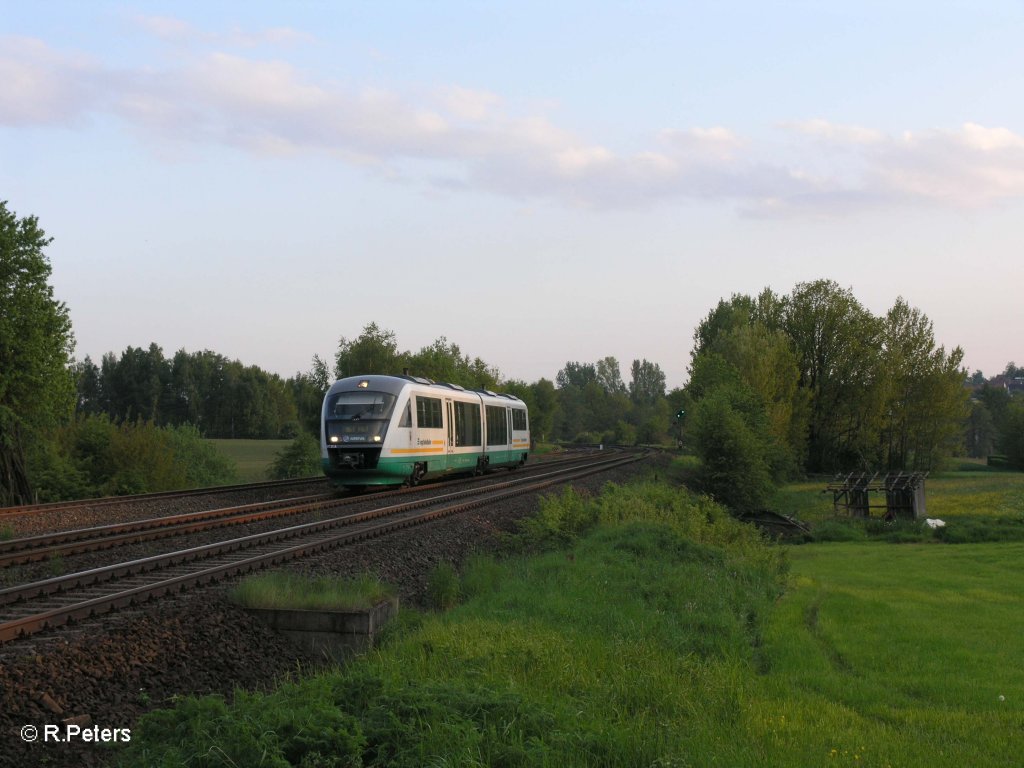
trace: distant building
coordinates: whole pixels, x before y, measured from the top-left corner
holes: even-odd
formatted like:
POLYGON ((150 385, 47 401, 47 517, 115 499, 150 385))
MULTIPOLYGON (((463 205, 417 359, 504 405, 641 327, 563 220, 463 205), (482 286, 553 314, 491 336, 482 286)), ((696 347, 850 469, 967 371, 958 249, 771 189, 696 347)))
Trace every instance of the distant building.
POLYGON ((1024 377, 1019 376, 1013 377, 1001 374, 990 378, 987 384, 991 387, 1004 389, 1012 395, 1019 393, 1024 393, 1024 377))

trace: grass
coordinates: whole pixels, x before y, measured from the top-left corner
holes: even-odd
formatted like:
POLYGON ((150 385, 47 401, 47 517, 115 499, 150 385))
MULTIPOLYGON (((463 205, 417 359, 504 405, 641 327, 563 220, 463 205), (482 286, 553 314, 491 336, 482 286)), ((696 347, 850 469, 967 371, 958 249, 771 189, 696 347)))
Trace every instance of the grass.
POLYGON ((267 479, 267 472, 279 452, 291 444, 292 440, 209 439, 220 452, 236 463, 240 483, 263 481, 267 479))
POLYGON ((759 680, 756 704, 745 714, 745 731, 762 744, 766 765, 948 766, 996 766, 1020 764, 1024 743, 1024 671, 1017 662, 1024 652, 1024 599, 1018 575, 1024 544, 901 547, 873 544, 823 544, 792 549, 789 590, 766 628, 764 655, 771 663, 759 680))
POLYGON ((192 698, 142 719, 121 759, 122 765, 655 766, 898 766, 902 767, 1019 765, 1024 746, 1024 596, 1018 581, 1024 543, 893 545, 877 541, 772 547, 713 503, 662 484, 638 481, 589 499, 570 492, 545 500, 539 514, 507 543, 514 555, 500 561, 476 556, 457 575, 462 603, 443 613, 406 613, 383 647, 348 668, 287 684, 268 694, 238 694, 230 706, 217 697, 192 698))
POLYGON ((230 707, 218 698, 187 699, 172 710, 144 717, 121 761, 123 765, 191 765, 584 766, 685 765, 676 758, 714 748, 733 766, 749 745, 735 745, 720 733, 722 724, 738 721, 746 672, 752 670, 762 624, 779 592, 782 562, 779 551, 763 543, 753 529, 734 522, 717 506, 663 486, 645 485, 610 489, 602 498, 588 501, 570 493, 547 501, 542 524, 524 532, 522 541, 547 551, 500 562, 475 557, 459 591, 474 596, 448 612, 409 618, 383 649, 342 670, 284 685, 268 696, 238 694, 230 707), (550 536, 561 520, 570 530, 566 537, 550 536))
MULTIPOLYGON (((983 463, 959 459, 952 469, 930 474, 925 480, 926 498, 926 516, 946 520, 959 517, 987 517, 1024 518, 1024 473, 986 467, 983 463)), ((834 518, 831 493, 823 492, 830 479, 820 478, 786 485, 778 490, 771 505, 774 510, 795 516, 810 523, 834 518)))
POLYGON ((256 608, 351 611, 368 609, 384 601, 394 599, 395 589, 369 575, 348 579, 325 577, 307 577, 286 571, 270 571, 247 578, 234 587, 231 592, 232 600, 243 607, 256 608))

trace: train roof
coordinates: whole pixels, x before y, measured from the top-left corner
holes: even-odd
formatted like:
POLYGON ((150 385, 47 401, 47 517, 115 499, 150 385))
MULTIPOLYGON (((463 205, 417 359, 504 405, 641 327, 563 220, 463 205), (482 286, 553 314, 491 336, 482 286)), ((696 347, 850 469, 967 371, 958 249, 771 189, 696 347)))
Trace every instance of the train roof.
POLYGON ((514 395, 505 393, 496 393, 492 391, 483 389, 467 389, 459 385, 447 382, 435 382, 428 378, 406 375, 367 374, 359 376, 350 376, 338 380, 329 388, 328 393, 366 389, 386 392, 390 394, 398 395, 409 383, 435 389, 476 394, 482 398, 491 398, 509 401, 509 404, 525 404, 522 399, 514 395))

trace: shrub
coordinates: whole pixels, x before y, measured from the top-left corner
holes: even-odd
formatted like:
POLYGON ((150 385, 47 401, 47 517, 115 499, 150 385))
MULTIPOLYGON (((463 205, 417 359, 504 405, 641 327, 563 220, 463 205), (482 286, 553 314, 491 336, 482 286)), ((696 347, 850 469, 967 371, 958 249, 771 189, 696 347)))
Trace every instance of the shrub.
POLYGON ((232 461, 218 452, 213 444, 203 439, 197 428, 191 425, 183 425, 174 427, 164 427, 162 431, 174 455, 174 462, 184 470, 186 487, 203 487, 233 482, 236 477, 236 470, 232 461))
POLYGON ((41 501, 174 490, 230 482, 236 477, 233 465, 202 438, 194 427, 157 427, 152 422, 116 423, 107 416, 84 416, 57 431, 52 442, 36 449, 33 454, 32 478, 41 501))
POLYGON ((286 479, 296 477, 304 477, 321 473, 320 458, 320 448, 319 441, 307 433, 301 433, 289 445, 279 452, 268 473, 270 479, 286 479))
POLYGON ((773 486, 765 443, 767 436, 755 432, 740 413, 733 407, 727 392, 715 391, 697 403, 690 431, 698 455, 702 461, 697 477, 700 489, 736 512, 754 511, 765 507, 773 491, 773 486))

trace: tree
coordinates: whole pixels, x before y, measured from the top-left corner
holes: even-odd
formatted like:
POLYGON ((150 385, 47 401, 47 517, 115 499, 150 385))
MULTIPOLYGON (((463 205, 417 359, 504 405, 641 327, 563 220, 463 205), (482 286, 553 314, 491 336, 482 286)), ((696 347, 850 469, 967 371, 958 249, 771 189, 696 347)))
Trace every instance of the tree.
POLYGON ((799 384, 809 392, 808 467, 809 471, 831 471, 869 464, 876 447, 875 437, 882 408, 883 395, 878 367, 882 330, 882 323, 860 304, 849 289, 842 289, 833 281, 820 280, 798 284, 784 302, 783 328, 793 342, 799 369, 799 384))
POLYGON ((463 355, 459 347, 442 336, 431 345, 423 348, 413 356, 406 355, 411 373, 438 381, 457 384, 470 389, 497 389, 500 375, 496 369, 492 368, 479 358, 471 360, 468 355, 463 355))
POLYGON ((881 417, 878 464, 891 469, 932 469, 937 462, 959 444, 964 421, 968 416, 968 396, 963 384, 966 373, 960 366, 963 355, 961 348, 955 348, 948 356, 942 346, 936 349, 931 321, 918 309, 911 307, 899 297, 884 319, 879 377, 883 382, 884 398, 881 417))
POLYGON ((531 435, 536 439, 543 441, 551 438, 559 406, 558 394, 553 382, 544 378, 530 385, 533 406, 530 412, 530 419, 531 435))
POLYGON ((596 369, 593 364, 587 364, 576 362, 567 362, 564 368, 559 371, 556 376, 556 384, 559 390, 568 387, 574 387, 580 390, 584 389, 588 383, 596 382, 598 377, 596 369))
POLYGON ((1007 408, 1004 421, 1001 428, 1001 439, 1000 446, 1010 464, 1020 470, 1024 470, 1024 403, 1016 398, 1007 408))
POLYGON ((399 354, 395 335, 393 331, 381 329, 374 321, 365 326, 360 336, 353 340, 342 337, 339 342, 339 347, 335 357, 335 374, 337 378, 367 374, 400 374, 403 367, 403 356, 399 354))
POLYGON ((701 463, 697 478, 701 489, 736 512, 754 511, 765 506, 773 490, 763 435, 758 434, 741 411, 736 408, 732 393, 726 388, 717 388, 696 405, 691 428, 691 432, 701 463))
POLYGON ((314 355, 310 371, 306 373, 298 373, 286 382, 296 407, 298 420, 301 428, 313 435, 319 435, 321 412, 324 397, 330 386, 330 376, 326 364, 318 355, 314 355))
POLYGON ((70 367, 74 343, 70 318, 65 304, 54 299, 52 287, 48 283, 52 268, 43 251, 52 241, 39 226, 35 216, 20 218, 2 201, 0 205, 0 504, 24 503, 31 500, 32 490, 26 455, 30 442, 39 439, 44 431, 66 421, 71 415, 75 401, 75 383, 70 367))
POLYGON ((780 468, 789 467, 784 471, 790 475, 805 455, 809 391, 799 387, 799 369, 792 342, 783 331, 769 329, 763 321, 755 319, 751 322, 720 332, 708 347, 709 352, 719 355, 734 368, 747 387, 758 395, 768 423, 768 429, 782 453, 778 457, 780 468))
POLYGON ((972 402, 965 437, 967 455, 972 458, 985 458, 992 453, 996 438, 998 433, 991 413, 983 402, 976 401, 972 402))
POLYGON ((643 359, 633 361, 631 367, 631 380, 629 386, 630 397, 636 406, 651 406, 665 397, 666 377, 659 365, 643 359))
POLYGON ((621 377, 619 364, 616 358, 612 356, 608 356, 596 362, 595 369, 598 383, 605 392, 610 395, 626 395, 627 389, 621 377))

